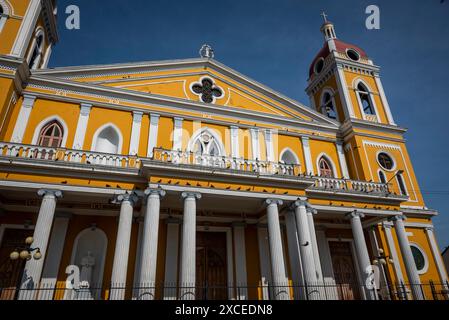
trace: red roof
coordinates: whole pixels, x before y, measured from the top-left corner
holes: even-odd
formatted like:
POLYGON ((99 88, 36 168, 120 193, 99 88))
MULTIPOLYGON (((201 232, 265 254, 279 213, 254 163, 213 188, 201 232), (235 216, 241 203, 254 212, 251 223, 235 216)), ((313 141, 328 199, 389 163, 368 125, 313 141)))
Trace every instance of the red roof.
MULTIPOLYGON (((345 53, 347 49, 353 49, 357 51, 363 59, 364 58, 368 58, 368 57, 365 51, 359 47, 351 44, 349 44, 337 39, 334 39, 335 43, 337 52, 340 52, 345 53)), ((325 59, 329 54, 330 52, 327 41, 325 42, 323 47, 318 53, 314 59, 309 69, 309 77, 311 78, 314 74, 314 67, 316 62, 321 58, 325 59)))

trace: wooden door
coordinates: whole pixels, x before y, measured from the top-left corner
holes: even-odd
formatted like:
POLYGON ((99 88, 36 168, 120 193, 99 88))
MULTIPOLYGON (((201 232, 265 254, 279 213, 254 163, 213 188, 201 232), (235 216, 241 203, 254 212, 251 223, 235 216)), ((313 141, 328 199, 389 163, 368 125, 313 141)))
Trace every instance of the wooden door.
POLYGON ((25 245, 25 239, 33 235, 33 230, 17 229, 5 229, 0 248, 0 300, 14 300, 21 281, 25 264, 24 260, 20 259, 13 261, 10 258, 10 254, 15 250, 23 249, 25 245))
POLYGON ((198 300, 223 300, 227 299, 227 284, 226 233, 222 232, 197 232, 196 273, 197 284, 196 295, 198 300))
POLYGON ((360 298, 359 289, 360 289, 351 250, 350 242, 330 242, 329 245, 332 259, 332 263, 335 280, 339 297, 342 300, 355 300, 360 298))

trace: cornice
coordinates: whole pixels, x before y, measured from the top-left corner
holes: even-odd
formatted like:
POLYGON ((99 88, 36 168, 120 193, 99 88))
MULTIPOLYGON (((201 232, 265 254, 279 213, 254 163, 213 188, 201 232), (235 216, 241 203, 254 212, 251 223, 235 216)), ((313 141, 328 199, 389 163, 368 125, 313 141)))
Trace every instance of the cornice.
MULTIPOLYGON (((252 111, 228 109, 226 107, 188 100, 151 94, 123 89, 93 85, 66 80, 56 79, 33 75, 30 80, 26 92, 30 94, 55 100, 66 100, 70 99, 74 102, 81 103, 79 102, 89 103, 96 106, 102 106, 119 108, 123 108, 123 104, 127 102, 132 103, 142 103, 146 106, 171 107, 180 110, 194 111, 219 116, 227 116, 238 119, 243 119, 253 122, 274 124, 280 126, 291 126, 297 129, 317 130, 324 133, 337 134, 338 127, 333 125, 277 116, 275 117, 271 114, 259 113, 252 111), (46 94, 30 90, 32 88, 40 88, 50 90, 55 90, 59 94, 46 94), (72 93, 86 96, 85 99, 79 98, 72 98, 66 97, 67 93, 72 93), (102 103, 88 98, 89 97, 108 100, 110 103, 102 103)), ((148 111, 143 108, 132 107, 133 110, 148 111)))

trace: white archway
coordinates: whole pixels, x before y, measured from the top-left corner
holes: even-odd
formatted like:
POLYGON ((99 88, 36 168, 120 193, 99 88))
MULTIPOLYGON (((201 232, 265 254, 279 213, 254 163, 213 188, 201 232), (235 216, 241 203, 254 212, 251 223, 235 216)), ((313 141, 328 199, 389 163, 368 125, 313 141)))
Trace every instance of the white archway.
POLYGON ((42 27, 38 27, 35 32, 30 50, 27 57, 27 60, 29 67, 30 70, 38 69, 43 59, 44 51, 45 45, 46 47, 45 31, 42 27), (37 43, 39 39, 40 43, 37 43))
POLYGON ((358 87, 360 84, 365 87, 368 93, 368 95, 369 101, 374 109, 375 117, 376 117, 378 122, 380 122, 379 112, 373 96, 372 90, 369 85, 360 78, 356 78, 353 82, 353 88, 355 92, 360 111, 363 119, 365 120, 367 119, 367 115, 363 109, 363 104, 361 99, 360 98, 358 87))
POLYGON ((279 161, 286 164, 300 164, 299 158, 297 156, 290 148, 286 148, 282 150, 279 157, 279 161))
POLYGON ((100 127, 95 133, 93 137, 92 145, 91 150, 97 152, 101 153, 114 154, 121 154, 122 150, 123 142, 123 138, 122 134, 117 126, 112 123, 108 123, 100 127))
POLYGON ((321 93, 319 102, 320 106, 320 110, 322 114, 326 116, 330 119, 334 120, 339 121, 339 119, 336 102, 335 99, 335 94, 334 90, 330 87, 325 87, 322 91, 321 93), (331 99, 331 102, 333 106, 335 114, 335 119, 330 118, 327 113, 323 112, 323 107, 325 107, 324 102, 324 98, 326 94, 329 94, 331 99))
POLYGON ((13 14, 12 11, 13 8, 12 7, 8 2, 4 0, 0 0, 1 15, 0 18, 0 34, 6 23, 7 19, 13 14))
POLYGON ((72 251, 71 260, 71 265, 77 265, 80 271, 80 281, 87 281, 91 290, 80 293, 84 296, 77 297, 75 292, 71 292, 69 296, 66 295, 66 298, 71 299, 84 298, 82 299, 91 298, 99 299, 100 298, 103 279, 104 268, 108 242, 107 236, 103 230, 95 227, 86 229, 80 232, 75 239, 72 251), (91 265, 90 269, 85 267, 88 257, 91 265), (83 279, 87 274, 90 279, 83 279))
POLYGON ((53 115, 41 121, 36 127, 33 136, 32 141, 32 145, 37 145, 42 128, 52 121, 57 121, 62 125, 63 129, 63 138, 61 146, 61 148, 65 148, 66 146, 68 135, 68 127, 66 123, 60 116, 56 115, 53 115))
POLYGON ((207 127, 205 127, 196 131, 192 136, 188 144, 187 152, 195 152, 195 147, 198 142, 202 145, 202 154, 221 156, 225 156, 226 152, 219 133, 214 130, 207 127), (211 154, 212 150, 215 147, 217 150, 218 154, 211 154))

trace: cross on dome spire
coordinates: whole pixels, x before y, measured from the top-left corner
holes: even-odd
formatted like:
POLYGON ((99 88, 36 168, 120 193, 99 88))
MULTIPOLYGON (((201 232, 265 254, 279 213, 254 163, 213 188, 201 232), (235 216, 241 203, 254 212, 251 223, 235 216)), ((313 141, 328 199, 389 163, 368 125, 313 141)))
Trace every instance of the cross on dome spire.
POLYGON ((322 18, 323 16, 324 23, 327 23, 328 22, 327 17, 329 16, 325 13, 324 9, 321 14, 322 18))

